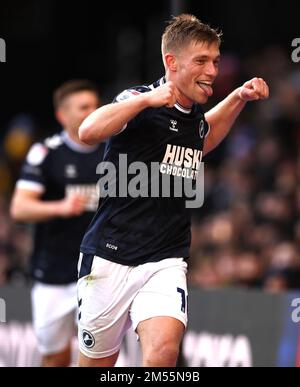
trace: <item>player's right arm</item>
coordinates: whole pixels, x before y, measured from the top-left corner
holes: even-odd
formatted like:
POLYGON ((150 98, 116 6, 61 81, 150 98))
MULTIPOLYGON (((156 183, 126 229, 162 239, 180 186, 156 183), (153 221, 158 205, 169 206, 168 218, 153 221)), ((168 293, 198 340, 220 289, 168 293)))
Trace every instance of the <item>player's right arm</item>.
POLYGON ((41 200, 41 193, 33 190, 18 188, 15 189, 11 203, 10 210, 11 217, 16 221, 33 223, 50 220, 50 219, 60 217, 65 218, 80 215, 85 210, 86 198, 78 195, 70 195, 61 200, 51 201, 45 201, 41 200))
POLYGON ((125 99, 118 102, 102 106, 91 114, 84 120, 79 129, 79 137, 81 141, 87 144, 92 145, 105 141, 108 138, 120 132, 125 125, 142 111, 147 108, 164 106, 173 107, 176 101, 174 91, 174 85, 171 81, 166 83, 148 92, 136 95, 132 98, 125 99))
POLYGON ((79 215, 85 211, 86 198, 81 195, 69 195, 64 198, 56 200, 45 200, 43 196, 49 186, 47 174, 53 167, 49 162, 50 150, 48 146, 43 143, 36 143, 31 148, 22 167, 19 180, 18 180, 11 200, 10 211, 11 216, 14 220, 28 223, 46 221, 58 217, 64 218, 79 215))

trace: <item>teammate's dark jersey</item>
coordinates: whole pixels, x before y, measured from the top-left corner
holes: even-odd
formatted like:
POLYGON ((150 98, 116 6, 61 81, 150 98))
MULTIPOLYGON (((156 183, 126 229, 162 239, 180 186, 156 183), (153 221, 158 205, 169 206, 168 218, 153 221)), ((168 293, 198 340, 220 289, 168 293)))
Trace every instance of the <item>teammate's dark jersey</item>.
MULTIPOLYGON (((118 167, 120 154, 126 154, 128 166, 135 162, 143 162, 148 166, 149 174, 149 184, 153 182, 153 175, 151 182, 150 167, 151 163, 159 164, 159 179, 164 175, 169 175, 170 179, 171 191, 174 184, 174 175, 183 177, 187 179, 194 179, 202 157, 203 142, 209 128, 200 105, 195 103, 191 109, 184 108, 177 103, 173 108, 162 107, 158 108, 148 108, 139 113, 136 117, 127 123, 121 132, 108 140, 104 161, 112 163, 117 167, 116 185, 117 189, 117 197, 110 197, 102 198, 101 204, 86 233, 81 245, 81 252, 88 254, 94 254, 115 262, 127 265, 136 265, 148 262, 174 257, 188 257, 190 242, 190 213, 186 208, 186 197, 180 197, 164 197, 160 189, 159 197, 122 197, 119 187, 124 183, 124 177, 118 167)), ((116 97, 116 102, 129 98, 141 93, 148 92, 165 82, 164 77, 150 86, 134 87, 123 92, 116 97)), ((128 175, 128 183, 136 175, 128 175)))
POLYGON ((40 282, 51 284, 67 284, 77 280, 77 265, 81 240, 98 206, 98 196, 96 188, 96 184, 99 177, 96 173, 97 164, 103 160, 104 144, 94 147, 84 147, 71 140, 65 131, 45 140, 43 143, 37 143, 33 145, 22 168, 20 179, 17 183, 17 187, 32 190, 42 194, 41 199, 46 201, 59 200, 70 194, 75 193, 83 194, 89 197, 85 211, 82 215, 69 218, 58 218, 37 223, 35 227, 33 252, 31 257, 30 270, 33 277, 40 282))

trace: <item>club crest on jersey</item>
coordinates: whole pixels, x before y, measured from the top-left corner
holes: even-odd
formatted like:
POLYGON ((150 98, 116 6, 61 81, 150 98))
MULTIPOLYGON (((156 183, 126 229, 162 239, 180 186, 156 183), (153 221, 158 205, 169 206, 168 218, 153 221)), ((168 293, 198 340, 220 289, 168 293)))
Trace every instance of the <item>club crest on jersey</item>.
POLYGON ((65 176, 68 178, 76 178, 78 176, 76 168, 77 167, 73 164, 67 164, 65 167, 65 176))
POLYGON ((177 125, 177 121, 172 119, 170 120, 171 126, 168 128, 172 131, 178 132, 178 128, 176 127, 177 125))
POLYGON ((204 120, 201 120, 199 124, 199 134, 201 139, 205 138, 204 137, 205 132, 204 127, 205 129, 204 120))
POLYGON ((90 348, 91 348, 95 345, 95 341, 94 337, 89 331, 85 330, 83 330, 82 333, 82 339, 85 346, 85 347, 90 348))

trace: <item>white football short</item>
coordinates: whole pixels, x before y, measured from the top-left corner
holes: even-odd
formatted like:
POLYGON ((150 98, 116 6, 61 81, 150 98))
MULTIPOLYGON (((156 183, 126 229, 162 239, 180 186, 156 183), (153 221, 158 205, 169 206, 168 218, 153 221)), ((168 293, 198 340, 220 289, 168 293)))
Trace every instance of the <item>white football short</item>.
POLYGON ((32 302, 33 323, 39 350, 41 354, 46 355, 61 352, 67 347, 77 330, 76 324, 77 322, 77 288, 76 283, 65 285, 51 285, 40 283, 36 283, 33 287, 31 294, 32 302))
MULTIPOLYGON (((183 258, 171 258, 156 262, 147 263, 137 266, 127 266, 112 262, 96 256, 92 256, 90 274, 86 275, 79 279, 78 284, 79 315, 78 328, 78 334, 80 351, 89 358, 101 358, 110 356, 119 351, 124 335, 131 324, 134 330, 140 322, 153 317, 164 316, 176 318, 186 326, 187 322, 187 289, 186 278, 187 264, 183 258)), ((82 253, 79 260, 79 273, 82 260, 82 253)))

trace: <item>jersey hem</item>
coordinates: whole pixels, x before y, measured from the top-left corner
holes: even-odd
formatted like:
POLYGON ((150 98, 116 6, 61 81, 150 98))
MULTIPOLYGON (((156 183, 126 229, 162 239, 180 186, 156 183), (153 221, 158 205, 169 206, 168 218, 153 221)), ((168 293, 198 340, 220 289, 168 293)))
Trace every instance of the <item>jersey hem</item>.
POLYGON ((80 252, 84 254, 92 254, 94 255, 110 261, 116 263, 128 266, 135 266, 146 263, 151 262, 156 262, 173 257, 183 257, 185 261, 188 258, 189 254, 186 254, 186 249, 182 249, 174 252, 174 250, 162 255, 150 255, 145 259, 140 258, 136 258, 130 261, 129 261, 111 256, 102 250, 98 249, 85 248, 84 246, 80 246, 80 252))

